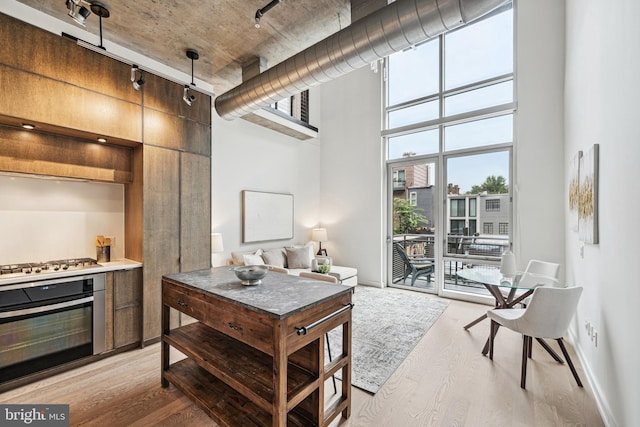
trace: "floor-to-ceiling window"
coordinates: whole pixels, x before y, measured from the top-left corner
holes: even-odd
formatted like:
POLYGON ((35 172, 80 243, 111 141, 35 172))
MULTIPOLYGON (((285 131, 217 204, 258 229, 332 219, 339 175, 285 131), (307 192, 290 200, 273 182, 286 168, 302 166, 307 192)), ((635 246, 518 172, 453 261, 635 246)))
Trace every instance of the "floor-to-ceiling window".
POLYGON ((385 89, 385 127, 382 133, 386 146, 388 179, 393 181, 388 187, 389 244, 388 249, 388 284, 474 299, 473 295, 482 295, 484 289, 460 280, 455 272, 471 264, 494 268, 499 262, 501 253, 510 245, 512 232, 512 157, 515 102, 514 83, 514 10, 510 3, 475 22, 390 57, 386 60, 385 89), (421 274, 414 280, 406 275, 406 264, 397 246, 402 246, 410 262, 414 261, 422 267, 430 262, 433 266, 432 274, 421 274), (427 168, 427 179, 416 184, 406 177, 427 168), (407 216, 407 210, 419 220, 400 225, 398 211, 407 216), (428 206, 410 202, 412 198, 432 198, 428 206))

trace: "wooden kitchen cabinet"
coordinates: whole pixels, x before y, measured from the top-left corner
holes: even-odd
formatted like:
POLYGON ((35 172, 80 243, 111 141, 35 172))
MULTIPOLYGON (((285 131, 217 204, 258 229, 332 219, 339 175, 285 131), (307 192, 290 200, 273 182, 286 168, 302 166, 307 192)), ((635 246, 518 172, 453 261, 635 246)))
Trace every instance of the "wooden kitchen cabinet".
MULTIPOLYGON (((161 278, 165 274, 211 267, 210 245, 211 221, 211 161, 210 157, 158 147, 144 146, 144 200, 143 204, 144 224, 144 340, 154 339, 160 336, 161 302, 161 278)), ((173 324, 179 323, 176 311, 173 324)))
POLYGON ((142 314, 143 310, 142 287, 142 267, 137 267, 132 269, 115 270, 106 272, 106 350, 111 350, 136 343, 142 343, 142 314))
MULTIPOLYGON (((72 41, 8 16, 0 15, 0 76, 0 171, 67 177, 124 184, 124 211, 125 258, 143 263, 142 341, 153 341, 160 337, 161 278, 163 274, 210 266, 211 196, 211 96, 198 92, 196 101, 191 107, 182 102, 183 84, 145 71, 145 84, 140 91, 133 90, 130 83, 130 65, 77 45, 72 41), (24 121, 38 126, 33 132, 19 127, 24 121), (96 137, 107 137, 108 145, 96 143, 96 137), (96 115, 96 108, 110 113, 96 115)), ((124 325, 139 318, 135 308, 122 306, 118 311, 119 324, 124 325)), ((114 307, 108 307, 108 340, 112 349, 114 345, 114 307)), ((117 340, 122 344, 137 339, 131 330, 117 340)))
POLYGON ((136 268, 132 269, 114 271, 114 347, 117 348, 142 341, 142 268, 136 268))

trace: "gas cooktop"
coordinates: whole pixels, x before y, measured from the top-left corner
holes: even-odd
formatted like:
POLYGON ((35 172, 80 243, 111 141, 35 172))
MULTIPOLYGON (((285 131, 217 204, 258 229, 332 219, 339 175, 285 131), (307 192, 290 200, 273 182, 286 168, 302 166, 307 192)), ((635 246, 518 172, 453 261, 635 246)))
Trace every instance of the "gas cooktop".
POLYGON ((5 265, 0 265, 0 280, 17 277, 33 275, 34 276, 45 273, 61 272, 66 271, 71 271, 95 267, 99 266, 96 260, 91 258, 75 258, 71 259, 66 259, 43 262, 33 262, 5 265))

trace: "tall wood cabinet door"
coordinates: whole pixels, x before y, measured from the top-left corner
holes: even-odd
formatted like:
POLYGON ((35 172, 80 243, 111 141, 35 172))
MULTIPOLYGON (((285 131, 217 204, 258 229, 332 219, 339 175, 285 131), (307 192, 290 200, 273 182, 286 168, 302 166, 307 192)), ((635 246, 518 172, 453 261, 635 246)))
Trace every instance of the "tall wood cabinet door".
POLYGON ((181 271, 191 271, 211 267, 211 157, 188 153, 181 153, 181 226, 180 241, 181 271))
POLYGON ((113 309, 114 307, 114 347, 118 348, 133 343, 140 342, 141 338, 141 332, 142 288, 141 283, 142 271, 139 267, 134 269, 115 271, 114 276, 113 309))
POLYGON ((180 153, 177 151, 144 145, 144 194, 143 198, 144 224, 144 238, 143 299, 144 303, 143 320, 144 339, 146 340, 160 336, 161 330, 161 281, 162 275, 178 272, 180 268, 180 157, 180 153))

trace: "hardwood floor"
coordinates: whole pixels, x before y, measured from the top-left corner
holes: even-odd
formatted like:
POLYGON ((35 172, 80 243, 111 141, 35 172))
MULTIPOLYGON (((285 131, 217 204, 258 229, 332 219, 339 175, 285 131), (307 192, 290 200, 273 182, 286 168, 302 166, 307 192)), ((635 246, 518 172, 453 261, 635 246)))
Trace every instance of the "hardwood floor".
MULTIPOLYGON (((494 362, 481 355, 481 349, 488 335, 489 321, 484 321, 467 331, 463 329, 464 324, 486 311, 488 306, 452 301, 448 308, 397 370, 375 396, 353 387, 351 418, 331 425, 349 426, 492 426, 603 426, 589 385, 573 349, 568 349, 584 384, 584 390, 577 386, 567 366, 558 364, 538 344, 534 345, 533 358, 529 363, 526 391, 520 388, 521 336, 502 328, 496 339, 494 362)), ((70 404, 71 426, 217 426, 199 408, 172 386, 164 390, 160 385, 160 344, 155 344, 144 349, 131 351, 16 389, 0 394, 0 403, 70 404)), ((334 390, 329 380, 325 391, 329 396, 334 390)))

